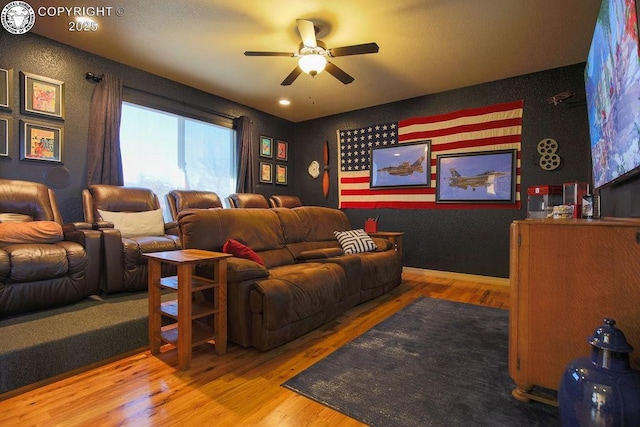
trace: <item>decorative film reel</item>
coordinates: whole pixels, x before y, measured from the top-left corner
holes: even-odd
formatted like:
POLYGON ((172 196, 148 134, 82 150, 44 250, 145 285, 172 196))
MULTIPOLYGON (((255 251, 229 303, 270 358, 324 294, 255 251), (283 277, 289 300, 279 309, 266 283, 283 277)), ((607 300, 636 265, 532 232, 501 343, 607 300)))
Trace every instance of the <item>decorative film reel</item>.
POLYGON ((539 166, 543 169, 549 171, 555 170, 560 166, 561 162, 560 156, 556 153, 559 147, 559 145, 555 139, 549 138, 545 138, 538 143, 537 147, 537 151, 541 156, 539 160, 539 166))
POLYGON ((558 144, 556 140, 551 138, 547 138, 542 140, 538 143, 537 148, 538 153, 542 155, 549 154, 555 154, 558 149, 558 144))

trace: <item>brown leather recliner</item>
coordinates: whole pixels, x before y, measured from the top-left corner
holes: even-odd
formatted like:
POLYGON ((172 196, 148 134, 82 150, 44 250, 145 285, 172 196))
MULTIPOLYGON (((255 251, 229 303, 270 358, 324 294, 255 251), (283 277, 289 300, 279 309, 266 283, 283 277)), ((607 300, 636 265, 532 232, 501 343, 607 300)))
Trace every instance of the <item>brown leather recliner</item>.
POLYGON ((223 208, 222 203, 218 195, 214 192, 208 191, 186 190, 171 190, 166 196, 167 204, 168 204, 173 221, 177 221, 179 212, 186 209, 200 209, 223 208))
POLYGON ((299 197, 290 195, 272 195, 269 199, 269 203, 271 208, 282 207, 290 208, 299 207, 303 205, 299 197))
MULTIPOLYGON (((84 220, 102 232, 103 259, 100 289, 109 294, 126 291, 147 290, 147 258, 142 254, 181 249, 179 232, 175 222, 165 223, 160 216, 154 231, 143 235, 128 232, 124 235, 120 228, 116 228, 113 221, 108 221, 102 216, 117 216, 121 219, 126 216, 129 224, 136 221, 133 217, 141 213, 154 214, 160 209, 159 199, 153 191, 145 188, 125 187, 101 184, 95 184, 82 191, 84 220)), ((176 267, 163 263, 162 277, 176 275, 176 267)), ((140 224, 140 228, 148 228, 149 224, 140 224)))
POLYGON ((249 193, 234 193, 230 194, 227 200, 229 208, 269 208, 269 204, 265 196, 261 194, 249 193))
POLYGON ((0 219, 2 223, 0 241, 0 317, 33 311, 76 302, 99 292, 100 250, 100 233, 91 229, 91 224, 79 223, 64 224, 53 191, 42 184, 28 181, 0 179, 0 219))

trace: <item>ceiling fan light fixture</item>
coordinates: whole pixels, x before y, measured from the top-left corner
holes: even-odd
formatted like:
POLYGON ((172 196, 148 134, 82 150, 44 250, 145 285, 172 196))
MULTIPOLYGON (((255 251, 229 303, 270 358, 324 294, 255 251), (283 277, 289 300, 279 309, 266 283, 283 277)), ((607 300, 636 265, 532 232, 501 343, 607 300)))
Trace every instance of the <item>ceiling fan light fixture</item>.
POLYGON ((314 54, 308 54, 300 57, 298 64, 300 68, 304 72, 312 76, 314 76, 319 73, 323 71, 327 63, 327 61, 324 55, 314 54))

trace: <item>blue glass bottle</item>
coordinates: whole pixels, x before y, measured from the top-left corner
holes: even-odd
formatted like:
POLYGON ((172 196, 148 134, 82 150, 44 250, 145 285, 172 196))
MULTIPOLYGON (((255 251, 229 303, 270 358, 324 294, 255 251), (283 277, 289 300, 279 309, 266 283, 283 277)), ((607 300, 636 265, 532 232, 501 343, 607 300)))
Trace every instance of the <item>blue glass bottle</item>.
POLYGON ((640 426, 640 372, 630 368, 629 355, 634 349, 627 341, 623 333, 615 327, 616 321, 605 317, 603 325, 597 328, 593 336, 587 340, 592 346, 592 352, 590 357, 577 358, 569 363, 563 375, 558 392, 558 399, 560 419, 563 427, 581 426, 618 427, 640 426))

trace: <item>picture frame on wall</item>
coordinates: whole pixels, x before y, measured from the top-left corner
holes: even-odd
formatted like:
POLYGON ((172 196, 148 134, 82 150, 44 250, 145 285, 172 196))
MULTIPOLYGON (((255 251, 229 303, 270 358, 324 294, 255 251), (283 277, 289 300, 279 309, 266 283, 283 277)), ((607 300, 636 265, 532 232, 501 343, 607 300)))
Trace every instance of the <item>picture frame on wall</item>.
POLYGON ((10 109, 11 92, 12 88, 13 77, 13 70, 0 69, 0 108, 8 110, 10 109))
POLYGON ((372 149, 370 153, 370 186, 371 190, 380 189, 411 187, 430 187, 431 183, 431 140, 413 142, 391 145, 372 149))
POLYGON ((260 183, 271 183, 273 182, 272 171, 272 164, 267 162, 260 162, 260 183))
POLYGON ((438 155, 437 160, 436 203, 474 203, 514 204, 516 200, 516 175, 517 149, 508 149, 506 150, 498 150, 438 155))
POLYGON ((24 72, 20 72, 21 92, 21 113, 26 114, 31 114, 53 119, 64 120, 65 103, 64 102, 64 82, 57 80, 24 72))
POLYGON ((282 185, 286 185, 288 184, 287 179, 287 166, 276 164, 276 184, 282 185))
POLYGON ((288 143, 285 141, 281 140, 277 140, 276 145, 276 158, 277 160, 286 161, 288 160, 288 143))
POLYGON ((11 123, 10 118, 4 117, 0 117, 0 157, 8 157, 9 155, 8 150, 9 136, 11 133, 11 123))
POLYGON ((58 163, 62 163, 63 159, 64 139, 64 133, 63 128, 54 125, 20 120, 20 160, 31 160, 58 163))
POLYGON ((260 157, 267 158, 273 158, 273 138, 266 136, 260 136, 260 157))

